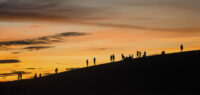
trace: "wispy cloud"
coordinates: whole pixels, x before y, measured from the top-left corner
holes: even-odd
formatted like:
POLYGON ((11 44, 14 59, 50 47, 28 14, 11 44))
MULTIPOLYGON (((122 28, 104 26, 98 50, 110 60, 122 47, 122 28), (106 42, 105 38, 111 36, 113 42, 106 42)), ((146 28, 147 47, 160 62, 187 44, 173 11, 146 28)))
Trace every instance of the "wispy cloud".
MULTIPOLYGON (((0 47, 7 48, 9 46, 19 46, 34 45, 39 45, 50 44, 60 42, 62 42, 64 39, 65 38, 73 36, 80 36, 87 35, 86 33, 72 32, 64 32, 66 33, 62 33, 49 36, 37 37, 39 38, 31 39, 20 40, 12 41, 1 41, 0 43, 0 47)), ((39 50, 37 49, 51 48, 48 46, 49 47, 45 46, 33 46, 24 48, 25 49, 33 50, 34 49, 39 50)))
POLYGON ((114 49, 112 48, 92 48, 88 50, 95 50, 100 51, 114 49))
POLYGON ((31 70, 35 70, 37 68, 25 68, 31 70))
POLYGON ((5 0, 4 2, 0 2, 0 15, 1 13, 0 19, 2 20, 6 20, 10 19, 15 20, 19 19, 22 20, 42 20, 46 21, 50 20, 51 21, 61 19, 70 22, 78 19, 81 20, 87 19, 87 20, 91 18, 95 18, 94 16, 92 17, 91 15, 98 11, 102 11, 98 8, 93 7, 95 6, 86 6, 80 5, 82 1, 84 4, 85 2, 86 1, 79 0, 73 1, 75 0, 14 0, 16 1, 5 0), (81 2, 80 3, 76 3, 79 2, 81 2))
POLYGON ((31 47, 26 47, 22 49, 26 49, 30 51, 35 50, 39 50, 44 49, 53 48, 53 46, 29 46, 31 47))
POLYGON ((12 21, 16 20, 21 21, 27 20, 28 21, 50 21, 65 22, 74 23, 91 24, 100 26, 113 27, 127 28, 162 29, 175 29, 187 27, 199 27, 200 15, 198 11, 200 9, 199 5, 200 1, 196 0, 138 0, 82 0, 13 0, 4 0, 0 2, 0 20, 12 21), (106 20, 103 20, 103 24, 101 20, 106 18, 106 20), (173 12, 169 11, 173 10, 173 12))
POLYGON ((12 52, 12 54, 19 54, 23 52, 21 52, 12 52))
POLYGON ((20 71, 13 71, 10 73, 2 73, 1 72, 0 77, 4 77, 16 75, 19 73, 26 74, 30 74, 30 72, 20 71))
POLYGON ((15 63, 19 63, 21 61, 17 59, 9 59, 7 60, 0 60, 0 64, 6 64, 15 63))

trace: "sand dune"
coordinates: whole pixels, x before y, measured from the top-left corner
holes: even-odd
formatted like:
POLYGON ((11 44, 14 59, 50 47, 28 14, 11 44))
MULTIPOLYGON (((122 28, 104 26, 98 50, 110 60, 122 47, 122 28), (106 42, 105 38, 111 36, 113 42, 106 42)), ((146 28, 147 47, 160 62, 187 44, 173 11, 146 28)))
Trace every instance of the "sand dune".
POLYGON ((198 78, 200 75, 200 51, 188 51, 188 52, 168 54, 166 55, 160 55, 150 56, 145 58, 141 58, 129 59, 117 62, 100 65, 95 66, 91 67, 78 69, 66 72, 60 73, 56 75, 51 75, 33 80, 27 80, 8 82, 4 83, 0 83, 1 93, 6 95, 8 94, 15 95, 13 94, 24 95, 68 95, 99 94, 124 94, 148 94, 156 93, 160 94, 183 93, 199 93, 200 87, 200 78, 198 78))

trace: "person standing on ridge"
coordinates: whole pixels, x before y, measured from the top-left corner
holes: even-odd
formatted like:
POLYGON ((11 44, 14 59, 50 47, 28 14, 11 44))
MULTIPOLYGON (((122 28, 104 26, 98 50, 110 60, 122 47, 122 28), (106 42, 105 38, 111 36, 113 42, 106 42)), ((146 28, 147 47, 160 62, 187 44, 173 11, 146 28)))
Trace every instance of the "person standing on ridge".
POLYGON ((22 72, 20 72, 20 80, 22 80, 22 72))
POLYGON ((37 73, 35 73, 34 79, 37 79, 37 73))
POLYGON ((94 60, 94 65, 96 65, 96 58, 94 56, 93 62, 94 60))
POLYGON ((112 63, 113 59, 113 55, 110 56, 110 60, 112 63))
POLYGON ((22 80, 22 73, 20 72, 18 72, 18 80, 22 80))
POLYGON ((40 72, 39 77, 40 79, 42 76, 40 72))
POLYGON ((88 58, 86 61, 86 65, 88 68, 89 63, 88 58))
POLYGON ((18 72, 18 81, 20 78, 19 79, 20 75, 18 72))
POLYGON ((141 53, 142 52, 138 51, 138 57, 141 57, 141 53))
POLYGON ((115 55, 113 53, 113 63, 115 60, 115 55))
POLYGON ((55 71, 56 75, 58 72, 58 68, 56 68, 55 71))
POLYGON ((182 43, 180 47, 181 51, 182 52, 183 52, 183 48, 184 50, 183 45, 182 43))
POLYGON ((124 54, 122 52, 122 56, 121 54, 122 57, 122 60, 126 59, 125 58, 124 54))
POLYGON ((144 51, 144 53, 143 57, 146 57, 146 51, 144 51))
POLYGON ((161 53, 161 55, 165 55, 165 51, 163 50, 161 53))

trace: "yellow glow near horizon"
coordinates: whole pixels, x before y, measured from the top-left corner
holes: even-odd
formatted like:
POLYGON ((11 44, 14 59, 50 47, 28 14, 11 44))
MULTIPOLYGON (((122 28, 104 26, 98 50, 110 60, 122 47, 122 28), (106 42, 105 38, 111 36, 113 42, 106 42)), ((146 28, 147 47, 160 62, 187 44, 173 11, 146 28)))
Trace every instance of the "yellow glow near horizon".
POLYGON ((102 64, 110 62, 109 55, 114 54, 116 55, 117 60, 121 60, 121 54, 123 53, 126 55, 133 54, 135 55, 137 50, 143 51, 147 51, 147 55, 160 54, 163 49, 166 53, 179 52, 179 45, 184 43, 185 50, 195 50, 200 49, 200 33, 198 28, 191 29, 192 32, 189 33, 190 29, 182 30, 159 30, 146 29, 114 27, 102 27, 90 25, 77 24, 55 23, 29 23, 16 23, 12 25, 8 24, 0 26, 0 42, 5 41, 12 41, 28 39, 34 39, 38 37, 49 36, 65 32, 76 32, 87 33, 88 35, 63 38, 62 42, 47 44, 43 46, 54 46, 50 48, 38 50, 33 50, 31 51, 23 49, 28 46, 38 46, 36 45, 13 45, 6 48, 0 46, 0 60, 9 59, 18 59, 22 62, 18 63, 6 64, 0 64, 0 81, 9 81, 16 80, 17 76, 16 74, 9 76, 1 77, 1 74, 11 73, 14 71, 21 71, 30 72, 30 74, 24 74, 22 79, 32 78, 35 73, 45 75, 48 73, 54 73, 55 68, 59 68, 59 72, 66 71, 66 68, 81 68, 86 66, 85 60, 89 58, 90 66, 93 66, 92 60, 95 56, 97 59, 97 64, 102 64), (13 52, 19 52, 19 54, 13 54, 13 52), (35 69, 29 69, 33 67, 35 69))

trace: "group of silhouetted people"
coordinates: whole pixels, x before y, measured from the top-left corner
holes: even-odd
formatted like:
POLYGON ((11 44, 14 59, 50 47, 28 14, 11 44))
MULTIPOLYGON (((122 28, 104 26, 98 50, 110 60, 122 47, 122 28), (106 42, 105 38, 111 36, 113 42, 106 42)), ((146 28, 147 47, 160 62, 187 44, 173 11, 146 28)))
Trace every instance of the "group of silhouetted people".
MULTIPOLYGON (((138 58, 142 57, 142 55, 141 51, 137 51, 137 53, 136 54, 138 58)), ((144 57, 148 56, 147 55, 146 51, 144 51, 143 56, 144 57)))
MULTIPOLYGON (((37 73, 35 73, 34 78, 35 79, 37 79, 38 78, 37 73)), ((55 74, 58 74, 58 68, 55 69, 55 74)), ((43 77, 42 76, 41 72, 39 75, 39 78, 43 77)))
MULTIPOLYGON (((121 54, 121 56, 123 60, 127 59, 131 59, 129 58, 133 59, 134 55, 133 57, 133 54, 129 54, 129 56, 125 56, 124 54, 121 54)), ((115 61, 115 55, 113 54, 111 55, 110 56, 110 61, 113 62, 115 61)), ((142 57, 142 55, 141 51, 137 51, 136 56, 137 54, 137 58, 138 58, 142 57)), ((22 80, 22 72, 19 72, 18 75, 18 80, 22 80)), ((183 52, 184 46, 183 48, 183 44, 181 44, 180 47, 181 52, 183 52)), ((96 65, 96 59, 94 56, 93 61, 94 65, 96 65)), ((89 61, 87 58, 86 63, 87 68, 89 65, 89 61)), ((165 55, 166 54, 164 50, 161 52, 161 55, 165 55)), ((146 51, 145 50, 143 56, 144 57, 148 56, 147 55, 146 51)), ((58 68, 55 69, 55 74, 58 74, 58 68)), ((38 77, 36 72, 34 78, 35 79, 37 79, 38 77)), ((41 72, 39 75, 39 78, 41 78, 42 76, 41 72)))
MULTIPOLYGON (((37 79, 38 78, 37 73, 35 73, 34 78, 35 79, 37 79)), ((39 75, 39 78, 43 77, 42 76, 41 72, 39 75)))
MULTIPOLYGON (((93 61, 94 65, 96 65, 96 58, 94 56, 93 61)), ((89 60, 87 58, 86 63, 87 68, 89 65, 89 60)))
POLYGON ((141 57, 142 57, 142 55, 141 51, 137 51, 137 54, 136 54, 138 58, 141 57))
MULTIPOLYGON (((182 43, 180 46, 181 53, 182 52, 183 52, 184 47, 182 43)), ((161 52, 161 55, 165 55, 166 54, 164 50, 161 52)))
POLYGON ((133 60, 134 56, 133 54, 129 54, 129 56, 125 56, 122 52, 121 56, 123 61, 124 60, 128 58, 132 58, 133 60))
POLYGON ((110 56, 110 61, 114 62, 115 60, 115 55, 113 54, 111 55, 110 56))

